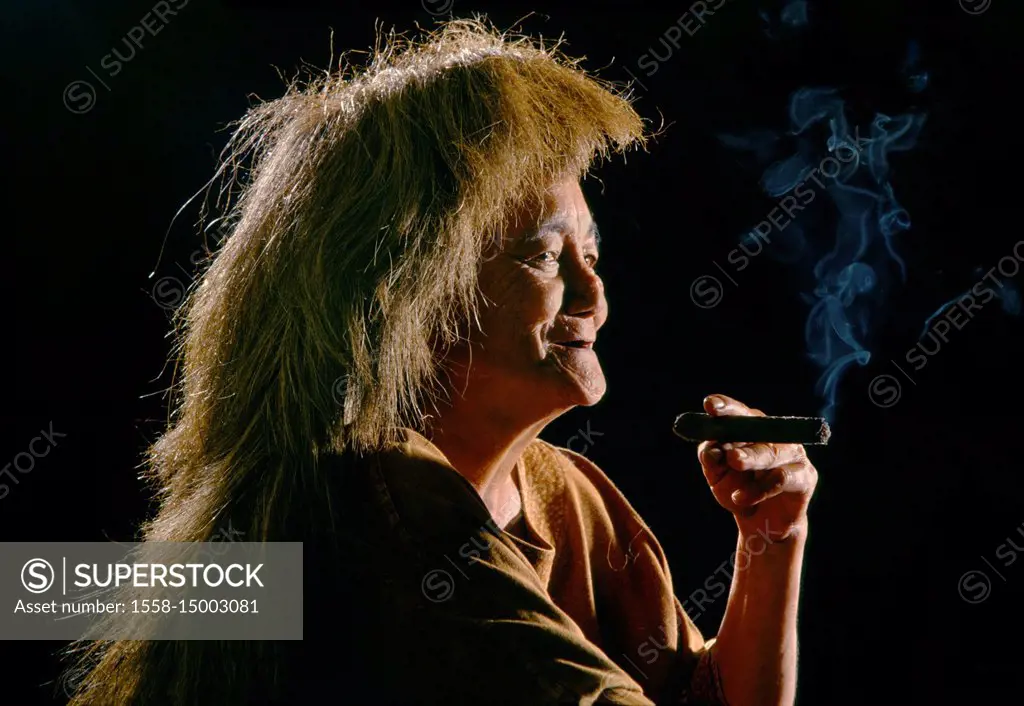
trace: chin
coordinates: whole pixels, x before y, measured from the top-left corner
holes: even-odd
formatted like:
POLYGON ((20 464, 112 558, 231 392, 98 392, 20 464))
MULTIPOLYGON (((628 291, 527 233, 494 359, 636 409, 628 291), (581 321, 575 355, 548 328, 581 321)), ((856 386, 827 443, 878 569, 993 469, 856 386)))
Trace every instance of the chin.
POLYGON ((572 387, 569 395, 572 406, 592 406, 598 403, 603 397, 606 391, 606 383, 603 374, 595 379, 583 380, 571 380, 572 387))
POLYGON ((527 396, 534 402, 544 407, 563 412, 578 406, 588 407, 597 404, 604 396, 606 389, 606 381, 602 370, 597 366, 586 368, 569 369, 561 366, 547 368, 541 378, 532 377, 529 381, 523 380, 517 392, 527 396))
POLYGON ((603 397, 606 389, 602 386, 600 390, 589 390, 582 393, 581 401, 576 403, 580 406, 592 406, 598 403, 603 397))

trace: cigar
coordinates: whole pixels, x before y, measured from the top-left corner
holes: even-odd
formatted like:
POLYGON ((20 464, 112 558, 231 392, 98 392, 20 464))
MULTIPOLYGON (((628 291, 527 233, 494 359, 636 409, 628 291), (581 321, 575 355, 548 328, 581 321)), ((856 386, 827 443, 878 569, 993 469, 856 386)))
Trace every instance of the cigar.
POLYGON ((772 416, 738 416, 734 415, 712 416, 704 413, 686 412, 677 417, 673 426, 674 432, 685 440, 697 442, 707 440, 721 442, 786 443, 809 445, 827 445, 831 434, 827 421, 820 417, 772 416))

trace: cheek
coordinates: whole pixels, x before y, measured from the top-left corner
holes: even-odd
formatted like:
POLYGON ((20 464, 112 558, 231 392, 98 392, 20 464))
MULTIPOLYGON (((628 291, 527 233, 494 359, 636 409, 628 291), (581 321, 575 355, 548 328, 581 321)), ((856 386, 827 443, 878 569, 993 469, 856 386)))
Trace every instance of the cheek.
POLYGON ((517 337, 533 337, 536 332, 542 331, 551 324, 560 310, 562 297, 561 284, 550 280, 546 281, 541 277, 526 271, 519 270, 504 273, 504 276, 492 279, 489 287, 481 290, 491 303, 484 318, 485 331, 502 331, 517 337))
POLYGON ((545 282, 533 281, 523 285, 517 293, 517 300, 519 308, 518 320, 521 326, 528 327, 530 331, 544 333, 553 323, 561 308, 562 300, 562 286, 555 282, 545 282))

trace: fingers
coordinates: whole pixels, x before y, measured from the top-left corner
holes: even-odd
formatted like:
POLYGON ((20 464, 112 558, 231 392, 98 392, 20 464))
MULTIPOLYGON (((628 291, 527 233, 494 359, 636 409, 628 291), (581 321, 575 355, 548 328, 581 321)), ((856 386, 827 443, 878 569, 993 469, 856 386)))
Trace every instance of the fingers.
POLYGON ((731 498, 734 503, 739 506, 751 506, 762 502, 782 493, 807 493, 813 489, 816 481, 816 473, 812 465, 807 460, 795 463, 787 464, 773 469, 759 479, 753 478, 732 493, 731 498))
POLYGON ((734 469, 745 471, 770 469, 787 464, 796 463, 806 459, 806 453, 803 446, 794 444, 756 443, 742 444, 727 443, 721 445, 727 464, 734 469))
POLYGON ((800 463, 807 460, 806 452, 803 446, 792 444, 754 443, 726 443, 720 445, 713 441, 704 441, 698 447, 698 459, 704 469, 707 480, 714 486, 730 469, 741 471, 765 471, 789 464, 800 463))
MULTIPOLYGON (((817 472, 809 460, 803 445, 748 442, 731 442, 720 444, 715 441, 703 441, 698 448, 698 456, 706 478, 718 502, 739 515, 748 515, 757 511, 755 506, 783 493, 810 494, 817 483, 817 472)), ((711 416, 767 416, 761 410, 752 408, 733 398, 717 393, 704 398, 704 409, 711 416)))
MULTIPOLYGON (((754 470, 772 468, 788 463, 793 463, 807 457, 801 445, 786 444, 730 442, 720 445, 726 453, 727 462, 729 466, 738 470, 754 470)), ((704 400, 704 409, 713 416, 766 416, 763 411, 749 407, 736 399, 717 393, 707 396, 704 400)))
POLYGON ((739 401, 725 395, 716 393, 705 398, 703 403, 705 411, 712 416, 726 415, 747 416, 767 416, 760 410, 751 408, 739 401))

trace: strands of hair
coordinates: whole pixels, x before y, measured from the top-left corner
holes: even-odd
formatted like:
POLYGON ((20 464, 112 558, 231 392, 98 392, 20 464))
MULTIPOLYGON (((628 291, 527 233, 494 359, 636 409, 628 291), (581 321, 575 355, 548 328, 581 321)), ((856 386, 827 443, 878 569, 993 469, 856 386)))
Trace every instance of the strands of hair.
MULTIPOLYGON (((567 176, 582 177, 598 159, 645 143, 644 124, 618 87, 586 74, 576 61, 527 37, 500 31, 478 18, 449 21, 415 39, 381 33, 368 62, 288 83, 283 96, 256 105, 235 125, 212 183, 221 182, 214 205, 233 228, 177 313, 176 381, 169 427, 148 452, 146 470, 160 505, 157 514, 141 530, 148 541, 205 541, 230 519, 248 541, 301 540, 307 531, 329 532, 332 519, 330 488, 319 461, 325 454, 374 452, 391 442, 400 426, 420 428, 424 410, 445 392, 437 374, 438 351, 457 342, 460 330, 477 317, 477 271, 490 238, 499 237, 506 218, 524 204, 539 202, 550 185, 567 176)), ((84 675, 70 706, 239 703, 273 676, 274 644, 257 642, 117 641, 76 644, 77 674, 84 675)))

